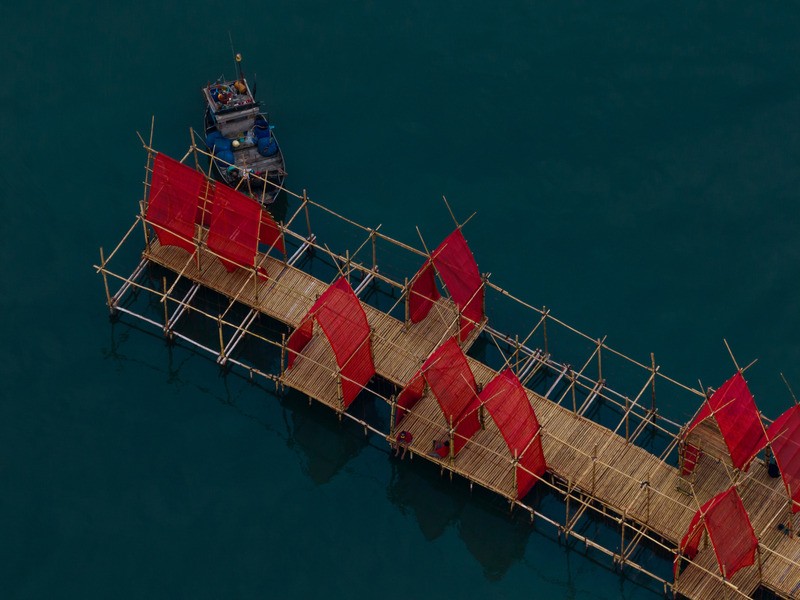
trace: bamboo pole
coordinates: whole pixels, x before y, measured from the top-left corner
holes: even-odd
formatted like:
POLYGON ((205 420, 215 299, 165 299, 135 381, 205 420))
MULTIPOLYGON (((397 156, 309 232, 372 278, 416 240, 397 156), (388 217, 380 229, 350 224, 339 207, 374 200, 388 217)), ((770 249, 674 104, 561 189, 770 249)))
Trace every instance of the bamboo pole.
POLYGON ((167 291, 167 285, 166 276, 162 277, 163 291, 163 299, 162 303, 164 308, 164 322, 163 331, 165 336, 167 336, 169 332, 169 326, 168 305, 167 300, 168 296, 167 291))
POLYGON ((106 296, 106 303, 111 315, 115 314, 114 313, 114 308, 112 303, 112 299, 108 283, 108 279, 106 269, 106 263, 102 246, 101 245, 100 250, 100 262, 102 267, 101 271, 103 279, 106 296))
POLYGON ((225 358, 224 341, 222 323, 222 317, 220 314, 218 317, 218 335, 219 339, 220 349, 219 357, 223 359, 225 358))
POLYGON ((549 310, 544 305, 542 309, 543 328, 543 332, 544 348, 545 355, 549 354, 548 342, 547 327, 547 318, 549 314, 549 310))
POLYGON ((653 421, 655 421, 656 415, 656 374, 658 370, 655 362, 654 353, 651 352, 650 356, 651 358, 652 386, 652 391, 651 412, 653 416, 653 421))
POLYGON ((598 380, 603 380, 602 371, 602 351, 603 343, 598 337, 596 341, 597 345, 597 349, 598 369, 598 380))
POLYGON ((377 240, 376 235, 374 230, 370 231, 370 235, 372 247, 372 268, 373 272, 377 271, 378 266, 377 265, 377 240))
POLYGON ((308 232, 308 239, 311 240, 313 235, 310 223, 310 217, 308 205, 309 205, 309 201, 306 189, 303 189, 303 205, 305 212, 306 221, 308 232))

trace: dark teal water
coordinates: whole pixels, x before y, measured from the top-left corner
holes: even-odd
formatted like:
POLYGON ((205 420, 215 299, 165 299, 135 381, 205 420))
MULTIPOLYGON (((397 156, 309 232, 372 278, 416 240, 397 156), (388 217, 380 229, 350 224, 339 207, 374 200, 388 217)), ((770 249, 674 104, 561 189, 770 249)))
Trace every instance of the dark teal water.
MULTIPOLYGON (((188 129, 201 123, 200 86, 231 70, 229 30, 272 113, 287 159, 290 185, 360 221, 412 242, 418 224, 429 241, 439 239, 452 225, 439 196, 446 195, 462 219, 478 210, 465 232, 483 271, 520 296, 646 363, 653 351, 664 372, 690 384, 718 385, 733 372, 724 337, 742 364, 760 360, 747 374, 761 411, 774 418, 792 402, 779 373, 800 390, 798 196, 800 185, 800 7, 797 3, 507 2, 497 7, 477 2, 295 2, 142 2, 111 7, 86 1, 3 3, 0 129, 5 153, 0 230, 3 332, 0 350, 0 579, 6 597, 454 597, 655 598, 659 596, 611 570, 609 560, 558 544, 551 532, 507 517, 502 503, 457 481, 451 484, 425 465, 391 462, 384 447, 294 397, 280 399, 189 351, 107 318, 101 280, 92 270, 101 245, 111 250, 137 214, 145 156, 134 132, 146 133, 155 114, 157 148, 178 156, 188 147, 188 129)), ((488 308, 502 328, 526 333, 531 316, 488 308)), ((660 396, 662 413, 686 421, 696 406, 660 396)), ((339 250, 352 241, 333 232, 325 240, 339 250)), ((539 507, 558 514, 560 504, 545 496, 539 507)), ((639 380, 616 382, 622 390, 639 389, 639 380)), ((663 574, 669 567, 653 558, 648 564, 663 574)), ((136 245, 121 260, 134 265, 136 245)))

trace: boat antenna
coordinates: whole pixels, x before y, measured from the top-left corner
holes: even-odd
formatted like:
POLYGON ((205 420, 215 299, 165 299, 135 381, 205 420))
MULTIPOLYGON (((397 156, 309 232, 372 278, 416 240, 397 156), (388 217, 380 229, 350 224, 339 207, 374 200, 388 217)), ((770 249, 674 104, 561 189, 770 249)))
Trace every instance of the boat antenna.
POLYGON ((235 50, 230 29, 228 32, 232 55, 234 59, 236 79, 238 81, 243 79, 241 68, 242 57, 240 53, 235 52, 235 50))

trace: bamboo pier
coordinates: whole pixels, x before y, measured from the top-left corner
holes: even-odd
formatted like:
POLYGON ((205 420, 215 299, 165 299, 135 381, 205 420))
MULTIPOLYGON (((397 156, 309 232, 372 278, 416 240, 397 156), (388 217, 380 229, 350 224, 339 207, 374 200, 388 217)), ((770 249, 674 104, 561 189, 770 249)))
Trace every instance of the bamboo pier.
MULTIPOLYGON (((608 557, 610 567, 646 574, 664 594, 694 599, 751 597, 763 588, 782 598, 800 599, 800 541, 782 480, 769 475, 765 460, 757 458, 747 473, 734 470, 721 452, 707 456, 690 476, 682 476, 678 464, 683 424, 674 422, 656 407, 656 394, 702 402, 706 394, 664 375, 652 355, 644 363, 625 356, 601 340, 582 333, 556 318, 549 309, 536 307, 512 295, 485 275, 483 279, 487 310, 502 302, 526 313, 533 328, 524 338, 503 334, 484 318, 460 344, 465 354, 480 341, 487 359, 472 351, 466 358, 480 390, 506 365, 518 376, 538 419, 548 472, 535 483, 563 500, 563 515, 557 519, 516 496, 516 463, 493 420, 482 418, 482 427, 455 457, 430 453, 435 442, 453 433, 429 390, 403 420, 403 429, 414 435, 408 449, 412 459, 430 461, 451 477, 460 476, 505 498, 510 508, 531 516, 529 520, 551 526, 557 535, 608 557), (643 548, 661 557, 665 564, 679 554, 679 546, 693 516, 702 504, 734 483, 758 536, 758 562, 727 578, 718 567, 711 544, 704 544, 694 559, 683 558, 684 567, 674 579, 647 568, 636 559, 643 548), (594 519, 613 525, 619 536, 615 544, 604 544, 585 535, 585 523, 594 519), (633 393, 615 392, 616 385, 635 385, 633 393), (646 448, 645 439, 660 439, 658 448, 646 448), (558 358, 562 347, 577 359, 558 358)), ((139 215, 109 256, 101 249, 97 272, 102 275, 109 313, 146 322, 169 338, 209 354, 221 365, 241 368, 250 376, 272 381, 277 392, 292 388, 362 426, 365 432, 395 445, 394 417, 398 395, 434 349, 459 331, 459 310, 449 297, 439 299, 425 321, 412 324, 408 318, 409 281, 380 262, 403 254, 410 264, 423 262, 430 253, 346 218, 302 194, 282 191, 299 206, 279 225, 289 247, 281 258, 259 253, 256 264, 266 268, 266 279, 254 268, 228 272, 206 243, 207 229, 196 226, 196 258, 173 246, 161 246, 146 218, 148 176, 139 215), (382 408, 383 419, 370 420, 353 415, 342 406, 339 371, 328 341, 317 329, 292 370, 287 369, 286 335, 264 335, 253 324, 263 316, 290 330, 297 328, 316 299, 341 275, 350 280, 369 321, 374 368, 383 385, 365 387, 360 396, 382 408), (312 214, 364 239, 355 252, 333 252, 312 230, 312 214), (279 356, 280 368, 269 370, 252 359, 243 339, 279 356), (205 321, 204 335, 182 325, 190 314, 205 321), (222 299, 215 311, 199 300, 206 294, 222 299), (130 275, 119 274, 115 264, 133 261, 130 275), (321 262, 327 280, 309 266, 321 262), (135 245, 140 230, 144 237, 144 249, 135 245)), ((204 158, 193 137, 188 153, 198 165, 204 158)), ((155 151, 145 142, 148 172, 155 151)), ((719 432, 708 431, 709 447, 713 448, 719 432)))

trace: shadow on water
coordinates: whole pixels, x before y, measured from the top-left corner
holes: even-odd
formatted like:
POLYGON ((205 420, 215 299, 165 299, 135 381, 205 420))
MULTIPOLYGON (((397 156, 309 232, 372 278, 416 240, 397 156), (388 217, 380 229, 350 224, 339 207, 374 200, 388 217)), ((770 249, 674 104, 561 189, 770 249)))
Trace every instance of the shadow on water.
POLYGON ((437 468, 418 459, 414 461, 391 459, 392 472, 387 494, 388 499, 404 513, 413 515, 423 536, 429 541, 435 540, 444 534, 449 527, 454 526, 469 552, 481 565, 486 578, 493 581, 501 580, 512 565, 522 560, 531 530, 530 524, 523 519, 509 518, 505 501, 478 487, 470 492, 465 481, 459 478, 451 482, 447 474, 440 476, 437 468))
POLYGON ((469 552, 476 558, 481 565, 486 578, 493 581, 501 580, 511 566, 523 559, 531 530, 530 524, 522 519, 510 518, 507 512, 498 507, 496 502, 490 502, 482 497, 487 493, 476 490, 474 499, 466 504, 459 518, 459 534, 469 552))
POLYGON ((303 470, 316 485, 328 483, 348 462, 359 454, 369 443, 369 439, 363 435, 363 429, 348 419, 340 422, 332 410, 315 402, 309 405, 306 396, 291 389, 279 400, 284 409, 283 414, 287 429, 287 447, 297 451, 303 461, 303 470))
MULTIPOLYGON (((513 565, 521 563, 538 572, 546 581, 553 579, 539 565, 530 563, 526 557, 532 533, 546 537, 558 552, 564 552, 568 566, 571 554, 576 553, 608 569, 608 559, 570 540, 566 543, 558 539, 554 529, 538 522, 531 524, 527 513, 516 509, 510 516, 506 500, 478 486, 471 491, 466 481, 457 476, 452 481, 434 465, 420 459, 402 461, 394 458, 383 443, 376 444, 377 436, 364 434, 363 426, 346 418, 340 422, 332 410, 315 402, 309 404, 306 396, 290 389, 285 395, 273 395, 271 382, 250 382, 279 401, 280 413, 262 413, 263 397, 253 404, 230 387, 234 380, 250 380, 240 369, 221 370, 222 388, 199 385, 184 372, 195 368, 189 363, 194 355, 213 365, 214 358, 179 344, 169 345, 166 358, 156 361, 129 358, 123 351, 131 339, 130 330, 140 331, 161 340, 161 334, 129 323, 114 322, 111 326, 111 342, 103 354, 121 368, 122 363, 132 362, 163 373, 171 383, 187 384, 233 409, 284 439, 286 444, 301 457, 303 471, 317 486, 328 483, 367 446, 388 454, 391 472, 386 498, 404 514, 413 515, 424 538, 431 542, 442 536, 450 527, 454 527, 469 553, 478 561, 487 580, 501 581, 513 565)), ((386 426, 386 406, 363 393, 350 407, 349 412, 371 424, 386 426)), ((543 486, 536 486, 523 501, 554 518, 563 519, 564 503, 543 486)), ((603 519, 583 517, 578 529, 591 528, 595 537, 613 548, 617 534, 603 519)), ((620 576, 620 587, 634 586, 653 590, 648 581, 641 581, 631 572, 620 576)), ((572 566, 567 567, 568 580, 556 582, 572 590, 572 566)))
POLYGON ((431 465, 425 464, 420 459, 416 461, 391 459, 391 476, 386 497, 405 514, 413 514, 425 539, 431 541, 441 536, 451 524, 456 522, 466 503, 465 493, 455 493, 454 487, 446 477, 440 477, 436 468, 431 465))

